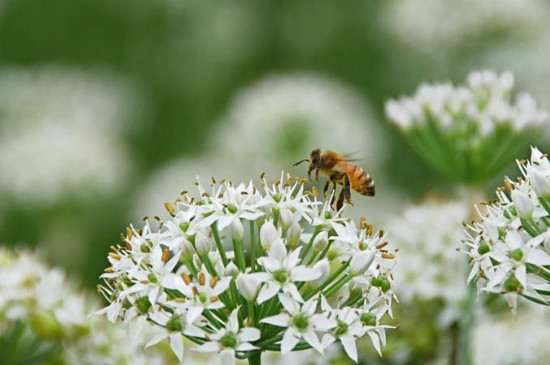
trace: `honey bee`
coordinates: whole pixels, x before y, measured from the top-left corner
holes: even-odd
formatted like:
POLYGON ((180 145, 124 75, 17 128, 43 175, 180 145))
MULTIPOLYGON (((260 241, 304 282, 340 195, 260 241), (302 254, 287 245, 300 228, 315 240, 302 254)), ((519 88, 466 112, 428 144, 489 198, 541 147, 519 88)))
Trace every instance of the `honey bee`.
POLYGON ((351 189, 365 196, 375 196, 375 187, 374 182, 370 176, 365 170, 353 163, 353 161, 333 151, 322 151, 319 149, 315 149, 311 153, 309 158, 300 161, 294 164, 294 167, 304 162, 309 162, 308 177, 311 182, 311 173, 315 170, 315 180, 318 181, 320 171, 327 179, 323 192, 326 199, 330 184, 332 184, 332 192, 336 193, 337 184, 343 185, 337 201, 336 209, 340 210, 343 205, 345 199, 349 204, 353 205, 351 198, 351 189))

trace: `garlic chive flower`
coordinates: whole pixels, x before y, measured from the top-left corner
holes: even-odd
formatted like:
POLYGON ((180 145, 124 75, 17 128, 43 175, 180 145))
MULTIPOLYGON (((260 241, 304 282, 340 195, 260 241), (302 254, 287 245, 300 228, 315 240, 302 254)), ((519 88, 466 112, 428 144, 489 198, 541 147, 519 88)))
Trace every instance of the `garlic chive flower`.
POLYGON ((518 161, 522 176, 515 182, 505 178, 505 187, 497 190, 497 200, 478 206, 482 220, 468 225, 465 251, 470 258, 471 270, 468 281, 477 280, 479 291, 491 292, 504 295, 510 306, 515 311, 518 295, 539 304, 550 305, 550 249, 548 242, 550 235, 550 199, 544 186, 550 182, 550 164, 546 156, 533 146, 531 152, 531 159, 518 161))
POLYGON ((548 114, 540 109, 530 95, 523 93, 513 94, 514 78, 511 73, 506 72, 499 75, 491 71, 470 72, 466 85, 457 86, 447 83, 429 85, 423 83, 412 97, 404 97, 398 100, 391 100, 386 103, 386 117, 400 129, 418 154, 434 167, 454 180, 463 183, 482 183, 493 177, 507 166, 508 162, 521 151, 522 146, 533 142, 547 122, 548 114))
POLYGON ((261 354, 266 351, 287 352, 312 348, 323 354, 325 346, 337 340, 345 344, 349 356, 356 359, 346 333, 355 338, 369 335, 378 352, 385 339, 384 315, 390 314, 394 298, 392 270, 396 261, 381 230, 377 232, 363 219, 357 224, 344 216, 344 209, 336 212, 305 189, 304 181, 282 174, 280 180, 268 183, 263 177, 260 188, 251 183, 235 185, 227 181, 213 182, 209 190, 197 182, 198 196, 192 197, 186 193, 174 203, 164 204, 170 216, 155 229, 147 221, 141 230, 131 226, 123 236, 123 244, 114 247, 108 257, 110 265, 102 276, 104 283, 98 287, 110 304, 100 312, 113 322, 119 319, 127 325, 148 323, 157 330, 148 345, 167 339, 174 353, 182 360, 184 354, 183 337, 198 345, 197 351, 220 353, 222 364, 233 364, 235 358, 246 359, 255 364, 261 363, 261 354), (348 333, 338 326, 340 317, 333 312, 345 308, 354 321, 348 333), (368 327, 361 321, 362 313, 374 313, 368 327), (325 334, 333 336, 332 340, 321 341, 325 334), (330 304, 331 308, 321 305, 322 301, 330 304))
POLYGON ((17 344, 17 346, 5 346, 0 351, 0 364, 73 364, 77 365, 98 364, 112 364, 114 360, 118 364, 159 365, 170 361, 160 349, 142 350, 151 333, 148 326, 144 326, 141 332, 129 337, 122 328, 113 325, 104 318, 88 315, 99 308, 99 303, 87 293, 77 289, 77 287, 61 269, 48 266, 37 253, 29 250, 21 250, 13 251, 0 247, 0 341, 4 344, 17 344))

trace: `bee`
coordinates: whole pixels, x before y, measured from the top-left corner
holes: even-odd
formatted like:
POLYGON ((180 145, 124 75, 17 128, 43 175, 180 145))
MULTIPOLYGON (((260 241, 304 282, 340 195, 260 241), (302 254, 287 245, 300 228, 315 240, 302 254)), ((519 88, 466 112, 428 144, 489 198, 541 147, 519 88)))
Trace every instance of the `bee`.
POLYGON ((365 196, 375 196, 375 188, 374 181, 364 169, 358 166, 344 156, 330 150, 324 151, 316 149, 311 152, 310 157, 293 164, 296 166, 304 162, 309 162, 308 177, 311 182, 311 173, 315 170, 315 180, 318 181, 320 171, 327 179, 323 192, 325 197, 330 186, 332 183, 333 200, 336 193, 337 186, 339 183, 342 187, 337 202, 336 209, 340 210, 343 205, 345 199, 349 204, 353 205, 351 198, 351 189, 365 196))

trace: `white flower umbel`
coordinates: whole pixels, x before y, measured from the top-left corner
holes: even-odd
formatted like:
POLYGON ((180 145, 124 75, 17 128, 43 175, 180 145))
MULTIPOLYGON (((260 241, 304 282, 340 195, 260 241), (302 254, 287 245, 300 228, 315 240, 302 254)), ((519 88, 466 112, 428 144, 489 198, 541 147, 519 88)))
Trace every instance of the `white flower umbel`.
MULTIPOLYGON (((173 204, 165 203, 170 218, 160 224, 159 229, 153 229, 148 222, 142 230, 131 227, 124 236, 122 245, 114 247, 108 258, 111 265, 102 276, 105 282, 99 289, 110 303, 103 311, 112 322, 119 318, 126 324, 148 322, 159 328, 150 345, 166 338, 179 358, 183 357, 182 336, 199 345, 199 351, 219 352, 223 363, 232 363, 234 358, 249 359, 250 364, 260 364, 262 351, 286 352, 313 348, 322 353, 324 349, 319 337, 332 331, 338 323, 318 302, 321 296, 335 309, 348 308, 360 318, 362 313, 376 313, 371 322, 372 330, 351 331, 355 337, 370 335, 378 350, 385 340, 383 317, 387 313, 391 314, 394 255, 388 251, 384 232, 374 232, 373 227, 362 220, 358 225, 318 200, 303 187, 304 181, 282 175, 282 179, 268 183, 264 178, 259 188, 250 183, 236 185, 224 180, 207 188, 198 183, 198 197, 191 198, 187 192, 173 204)), ((353 350, 347 352, 354 358, 353 350)))
POLYGON ((531 159, 517 161, 523 176, 515 182, 505 178, 505 187, 497 190, 498 200, 483 204, 479 207, 482 217, 481 222, 474 222, 468 226, 468 236, 465 241, 472 268, 469 279, 478 281, 478 290, 503 294, 515 311, 518 295, 540 304, 550 305, 550 245, 548 245, 550 236, 550 199, 546 185, 550 183, 550 164, 546 156, 533 146, 531 152, 531 159))
POLYGON ((37 254, 31 251, 10 251, 0 247, 0 340, 4 343, 18 343, 8 351, 0 351, 0 363, 5 364, 53 363, 82 365, 97 364, 164 364, 169 359, 159 350, 144 351, 143 347, 150 334, 149 328, 144 327, 142 331, 129 338, 122 328, 113 325, 102 318, 88 316, 99 308, 98 303, 83 292, 79 291, 62 270, 48 267, 37 254))
POLYGON ((455 86, 450 83, 429 85, 425 84, 421 85, 412 97, 404 97, 398 100, 391 100, 386 103, 386 114, 389 120, 399 128, 419 155, 450 178, 462 183, 482 183, 493 177, 508 165, 509 161, 520 152, 522 147, 535 139, 546 124, 548 117, 547 113, 539 109, 532 97, 524 93, 513 96, 514 76, 509 73, 497 74, 491 71, 469 73, 467 85, 455 86))
POLYGON ((225 156, 229 160, 239 160, 241 165, 259 173, 266 171, 271 174, 278 173, 272 166, 288 166, 311 152, 308 146, 317 145, 328 149, 350 153, 360 149, 367 156, 378 156, 369 160, 370 166, 383 164, 385 153, 384 137, 375 121, 376 117, 365 102, 354 90, 331 79, 320 75, 295 73, 283 75, 272 75, 260 80, 239 92, 230 104, 226 115, 220 123, 220 127, 213 136, 211 143, 211 149, 216 151, 214 157, 225 156))
POLYGON ((50 204, 70 196, 82 199, 91 199, 99 194, 107 194, 117 192, 125 178, 132 170, 127 151, 122 140, 122 134, 130 125, 130 120, 138 120, 138 97, 129 84, 109 75, 64 68, 44 67, 32 69, 1 69, 0 74, 0 169, 0 194, 7 195, 12 199, 34 205, 50 204))
POLYGON ((468 218, 468 211, 467 204, 459 201, 441 202, 434 200, 429 200, 421 204, 407 207, 402 213, 390 219, 388 226, 392 242, 398 243, 400 250, 400 259, 395 271, 396 280, 401 284, 395 289, 401 299, 411 302, 416 299, 428 301, 434 299, 439 299, 445 302, 445 308, 442 312, 438 313, 440 325, 446 326, 462 316, 462 307, 467 294, 465 280, 468 274, 466 261, 462 255, 456 253, 456 249, 463 236, 463 227, 460 223, 468 218))

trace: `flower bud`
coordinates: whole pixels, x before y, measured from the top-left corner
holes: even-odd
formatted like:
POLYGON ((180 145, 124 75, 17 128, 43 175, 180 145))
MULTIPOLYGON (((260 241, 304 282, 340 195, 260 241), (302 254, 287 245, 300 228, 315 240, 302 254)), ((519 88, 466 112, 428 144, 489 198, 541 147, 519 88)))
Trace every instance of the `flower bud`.
POLYGON ((225 276, 236 277, 239 273, 240 272, 238 267, 232 261, 228 263, 224 270, 224 274, 225 276))
POLYGON ((238 289, 240 293, 245 299, 250 300, 254 300, 259 290, 261 282, 257 278, 252 275, 248 274, 241 274, 237 276, 236 283, 238 289))
POLYGON ((206 255, 211 251, 212 245, 211 239, 205 235, 205 234, 200 231, 199 230, 196 234, 195 239, 195 248, 198 254, 201 255, 206 255))
POLYGON ((181 259, 185 261, 193 260, 192 259, 195 252, 191 243, 191 242, 186 239, 185 238, 182 242, 182 250, 181 259))
POLYGON ((244 232, 244 228, 242 223, 240 219, 234 219, 230 227, 231 235, 233 240, 237 240, 238 241, 242 240, 244 232))
POLYGON ((345 284, 327 299, 328 303, 333 307, 337 308, 349 298, 350 294, 350 286, 349 284, 345 284))
POLYGON ((330 265, 328 259, 325 258, 315 263, 316 264, 312 267, 322 273, 321 274, 319 278, 315 280, 310 282, 311 284, 316 285, 320 285, 327 279, 330 272, 330 265))
POLYGON ((294 222, 290 227, 288 230, 287 235, 287 240, 288 244, 292 247, 295 247, 300 241, 301 232, 302 230, 300 225, 296 222, 294 222))
POLYGON ((328 242, 328 232, 324 231, 321 231, 315 238, 313 242, 313 248, 315 252, 319 252, 321 251, 327 246, 328 242))
POLYGON ((533 210, 534 212, 534 207, 533 203, 529 197, 525 192, 516 189, 511 192, 511 197, 518 214, 521 218, 525 218, 527 219, 532 218, 533 210))
POLYGON ((280 238, 280 235, 277 229, 273 224, 272 221, 267 221, 261 226, 260 233, 260 241, 263 248, 267 251, 269 251, 272 245, 276 240, 280 238))
POLYGON ((534 168, 530 168, 528 174, 529 178, 533 189, 538 197, 550 197, 550 182, 546 176, 534 168))
POLYGON ((294 221, 294 216, 293 212, 289 209, 282 209, 280 213, 280 218, 281 224, 284 229, 286 229, 292 225, 294 221))
POLYGON ((371 249, 372 250, 367 250, 361 251, 355 255, 351 258, 349 270, 351 275, 355 276, 363 274, 369 267, 373 263, 375 256, 376 251, 371 249))

